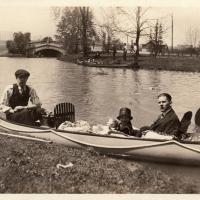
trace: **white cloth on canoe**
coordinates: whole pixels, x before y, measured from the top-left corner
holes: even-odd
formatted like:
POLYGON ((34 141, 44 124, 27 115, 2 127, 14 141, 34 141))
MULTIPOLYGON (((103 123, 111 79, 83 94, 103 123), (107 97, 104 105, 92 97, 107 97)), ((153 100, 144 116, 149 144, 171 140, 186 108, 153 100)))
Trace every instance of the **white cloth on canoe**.
POLYGON ((63 122, 58 128, 60 130, 73 131, 77 132, 75 131, 80 132, 90 132, 91 130, 91 128, 88 122, 80 120, 78 120, 74 123, 67 121, 63 122))
POLYGON ((104 135, 108 134, 108 133, 110 130, 108 126, 100 125, 102 124, 91 126, 90 125, 87 121, 79 120, 74 123, 67 121, 63 122, 58 128, 60 130, 70 131, 77 132, 85 132, 99 134, 104 135))
POLYGON ((60 130, 70 131, 75 132, 84 132, 96 134, 103 135, 114 135, 118 137, 127 137, 125 136, 124 136, 122 132, 121 135, 119 131, 116 131, 112 129, 112 128, 107 125, 97 124, 99 125, 90 126, 90 125, 87 121, 79 120, 74 123, 67 121, 63 122, 58 128, 60 130))
POLYGON ((169 140, 173 139, 173 136, 166 135, 162 135, 156 132, 152 131, 147 131, 146 130, 145 135, 142 136, 142 138, 155 139, 164 139, 169 140))
POLYGON ((107 135, 109 132, 110 131, 109 126, 106 126, 99 124, 92 127, 92 132, 96 134, 107 135))

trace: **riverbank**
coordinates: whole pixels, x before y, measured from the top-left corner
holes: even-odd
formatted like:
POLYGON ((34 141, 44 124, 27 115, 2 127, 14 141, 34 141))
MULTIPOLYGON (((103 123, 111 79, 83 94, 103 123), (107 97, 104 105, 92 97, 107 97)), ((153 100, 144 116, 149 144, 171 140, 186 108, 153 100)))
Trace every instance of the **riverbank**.
POLYGON ((20 139, 12 138, 1 136, 0 141, 0 193, 79 193, 105 194, 112 193, 155 193, 159 194, 168 193, 200 193, 198 186, 193 182, 191 183, 182 181, 180 177, 170 176, 163 173, 155 169, 143 165, 137 162, 114 158, 98 154, 90 149, 86 150, 81 150, 69 148, 65 146, 36 142, 20 139))
MULTIPOLYGON (((176 71, 195 72, 200 72, 200 58, 198 57, 193 57, 187 56, 183 57, 173 56, 167 57, 169 56, 158 57, 156 58, 148 56, 140 56, 138 61, 139 69, 158 70, 176 71)), ((94 65, 96 64, 94 62, 103 64, 104 67, 115 67, 118 65, 120 69, 121 68, 130 68, 134 62, 133 55, 129 54, 128 53, 127 60, 123 61, 122 57, 122 53, 117 55, 115 60, 113 60, 112 55, 104 54, 99 58, 93 58, 93 56, 92 55, 89 59, 88 65, 91 66, 101 67, 101 65, 99 64, 94 65)), ((77 63, 77 60, 81 65, 80 60, 82 60, 81 55, 75 54, 71 55, 69 55, 59 58, 59 60, 70 62, 77 63)), ((86 62, 83 64, 87 66, 87 60, 85 59, 86 62)))
POLYGON ((12 57, 14 58, 17 57, 15 58, 20 57, 27 57, 22 54, 12 54, 7 52, 3 52, 3 54, 1 51, 0 56, 1 57, 12 57))

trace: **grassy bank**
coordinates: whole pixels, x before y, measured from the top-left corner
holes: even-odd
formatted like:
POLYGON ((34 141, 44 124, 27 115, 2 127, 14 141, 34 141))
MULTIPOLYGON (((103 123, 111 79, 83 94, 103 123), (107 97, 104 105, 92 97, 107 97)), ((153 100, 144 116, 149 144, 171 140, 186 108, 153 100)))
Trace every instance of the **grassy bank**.
POLYGON ((81 150, 69 148, 61 145, 56 145, 39 142, 34 142, 26 140, 9 138, 1 135, 0 140, 0 192, 3 193, 99 193, 97 194, 106 193, 198 193, 199 191, 195 183, 182 183, 181 179, 177 177, 169 176, 157 170, 146 167, 136 162, 113 158, 101 155, 89 149, 87 150, 81 150), (71 163, 74 165, 67 168, 58 168, 58 164, 62 164, 65 165, 71 163))
MULTIPOLYGON (((200 58, 198 57, 189 57, 191 56, 183 57, 174 56, 168 57, 167 56, 159 57, 155 58, 150 56, 140 56, 138 62, 140 69, 159 70, 181 71, 192 72, 200 72, 200 58)), ((115 60, 113 60, 112 55, 104 54, 102 54, 100 58, 94 60, 96 60, 102 62, 106 64, 111 65, 114 63, 119 63, 123 64, 126 63, 127 65, 132 63, 134 62, 133 55, 128 54, 127 59, 126 61, 123 61, 122 56, 122 54, 118 53, 115 60)), ((76 63, 78 58, 81 58, 81 55, 74 54, 76 55, 68 55, 64 57, 61 58, 62 61, 72 62, 76 63)))
POLYGON ((200 58, 192 57, 159 57, 155 59, 156 58, 146 57, 140 57, 139 62, 140 68, 146 69, 161 70, 179 71, 194 72, 200 72, 200 58))

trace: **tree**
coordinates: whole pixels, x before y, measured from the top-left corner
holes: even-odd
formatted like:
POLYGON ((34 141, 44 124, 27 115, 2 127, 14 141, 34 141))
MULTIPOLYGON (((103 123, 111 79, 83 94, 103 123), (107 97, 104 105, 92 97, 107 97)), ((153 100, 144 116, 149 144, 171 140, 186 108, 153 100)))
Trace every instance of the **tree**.
POLYGON ((116 13, 115 13, 113 8, 109 8, 109 10, 105 9, 106 8, 101 8, 101 10, 103 22, 99 23, 98 22, 98 26, 100 26, 102 34, 102 40, 105 40, 105 48, 104 46, 105 52, 109 53, 110 50, 114 39, 116 30, 115 25, 116 13))
POLYGON ((103 51, 106 51, 106 34, 103 30, 102 32, 102 43, 103 51))
POLYGON ((123 28, 125 25, 124 21, 122 26, 120 29, 119 25, 116 25, 117 29, 125 34, 126 34, 127 37, 135 38, 135 41, 136 51, 134 55, 135 63, 137 63, 139 55, 139 50, 140 40, 141 36, 146 36, 149 34, 145 33, 145 30, 149 28, 148 23, 148 19, 145 19, 144 16, 149 8, 143 9, 139 6, 140 7, 136 7, 135 10, 129 9, 118 8, 120 14, 127 16, 128 24, 127 26, 126 24, 126 28, 123 28), (129 26, 130 24, 131 26, 131 27, 129 26))
POLYGON ((88 56, 89 44, 90 43, 91 45, 91 40, 94 35, 95 37, 95 31, 93 27, 93 23, 92 18, 93 20, 93 15, 89 7, 80 7, 81 19, 81 35, 83 51, 83 56, 86 57, 88 56))
POLYGON ((47 37, 49 36, 45 37, 40 41, 46 43, 53 42, 53 41, 52 37, 47 37))
POLYGON ((9 52, 12 53, 16 53, 25 55, 26 53, 26 49, 28 45, 31 40, 31 36, 30 33, 24 33, 24 34, 21 32, 17 32, 16 34, 16 31, 13 35, 13 41, 7 41, 7 47, 9 52))
POLYGON ((17 53, 17 48, 15 42, 13 40, 9 40, 7 41, 6 42, 6 46, 8 50, 9 53, 13 53, 13 54, 17 53))
POLYGON ((186 41, 188 45, 190 45, 195 48, 197 47, 200 35, 199 30, 200 29, 190 27, 187 31, 186 34, 186 41))
POLYGON ((77 53, 79 50, 79 46, 81 46, 83 51, 83 55, 86 56, 88 55, 89 46, 92 42, 92 38, 95 34, 95 32, 93 24, 93 16, 92 12, 89 7, 66 7, 62 9, 55 8, 54 11, 55 16, 56 20, 58 20, 57 28, 57 32, 56 39, 61 42, 68 53, 77 53))
POLYGON ((162 24, 157 21, 159 20, 157 20, 155 25, 154 28, 153 33, 151 30, 150 33, 149 40, 150 44, 151 52, 155 54, 154 55, 156 58, 159 52, 160 53, 162 52, 163 42, 163 28, 162 24))
POLYGON ((141 34, 143 29, 142 30, 143 23, 141 21, 141 7, 137 7, 136 14, 135 12, 136 26, 136 35, 135 44, 136 46, 135 59, 137 62, 139 55, 139 42, 141 34))
MULTIPOLYGON (((78 52, 78 48, 80 35, 80 21, 81 19, 80 14, 78 8, 68 7, 66 7, 62 9, 64 10, 59 10, 61 13, 62 11, 61 16, 57 25, 57 33, 59 33, 55 36, 58 41, 62 43, 64 48, 66 49, 68 53, 74 53, 78 52)), ((56 11, 56 15, 58 16, 58 14, 56 11)))

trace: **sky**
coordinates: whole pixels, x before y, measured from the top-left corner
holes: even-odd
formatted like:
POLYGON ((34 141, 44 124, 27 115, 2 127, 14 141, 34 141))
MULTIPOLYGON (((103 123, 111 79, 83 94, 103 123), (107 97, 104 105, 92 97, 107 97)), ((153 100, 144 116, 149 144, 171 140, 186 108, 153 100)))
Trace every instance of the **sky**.
MULTIPOLYGON (((12 32, 16 32, 20 31, 25 32, 31 32, 32 39, 40 39, 47 36, 52 36, 56 34, 56 25, 51 8, 51 6, 82 6, 83 1, 74 0, 72 5, 71 2, 73 1, 65 0, 36 0, 32 1, 32 0, 27 1, 23 0, 8 0, 6 1, 0 0, 0 40, 10 39, 12 32)), ((171 46, 171 16, 173 13, 174 27, 174 45, 187 43, 187 33, 189 29, 200 30, 200 2, 195 0, 186 1, 180 0, 176 4, 170 0, 166 1, 169 3, 154 0, 150 1, 133 1, 136 2, 140 2, 140 4, 133 4, 128 0, 122 4, 122 0, 116 0, 114 1, 110 0, 108 4, 103 0, 98 1, 98 6, 102 6, 106 7, 113 6, 125 6, 129 9, 131 9, 138 5, 140 5, 145 8, 148 7, 149 9, 143 17, 149 19, 158 19, 162 22, 165 28, 167 29, 164 35, 164 39, 167 44, 171 46)), ((95 0, 91 1, 89 0, 83 2, 87 5, 91 6, 95 9, 97 5, 95 0)), ((102 18, 101 13, 96 12, 96 16, 101 22, 102 18)), ((122 22, 131 24, 131 22, 127 20, 123 20, 122 22)), ((122 40, 126 40, 126 37, 121 36, 122 40)), ((199 41, 200 39, 200 31, 199 33, 199 41)), ((152 20, 152 23, 156 21, 152 20)), ((131 39, 129 37, 129 42, 131 39)))
POLYGON ((30 32, 33 39, 40 38, 42 38, 46 36, 51 36, 55 34, 56 32, 56 25, 50 7, 37 7, 33 6, 29 7, 23 6, 24 7, 11 6, 1 7, 0 5, 0 19, 4 19, 0 21, 0 40, 6 39, 11 36, 12 32, 16 32, 20 31, 25 32, 30 32))

